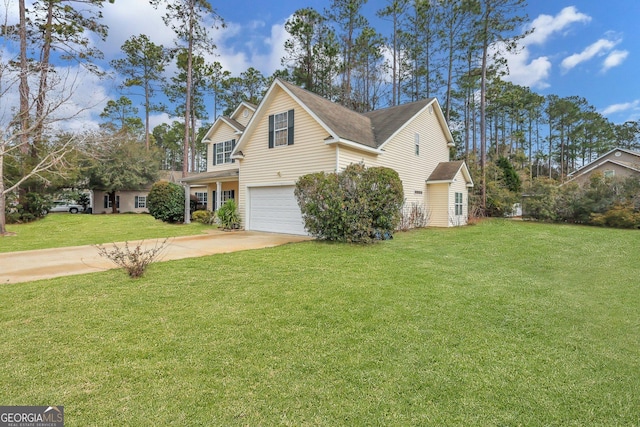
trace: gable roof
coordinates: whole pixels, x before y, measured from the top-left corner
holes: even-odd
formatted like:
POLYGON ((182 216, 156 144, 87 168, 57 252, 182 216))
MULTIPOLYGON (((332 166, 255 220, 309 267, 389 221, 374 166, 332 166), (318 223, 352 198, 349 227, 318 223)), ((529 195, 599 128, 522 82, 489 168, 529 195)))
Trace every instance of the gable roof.
MULTIPOLYGON (((439 106, 435 98, 429 98, 405 104, 372 111, 362 114, 370 118, 378 147, 382 146, 415 117, 425 109, 430 108, 431 112, 441 113, 439 106)), ((446 124, 445 127, 445 136, 448 142, 452 141, 453 139, 446 124)))
POLYGON ((361 114, 304 89, 283 80, 278 80, 281 84, 310 111, 310 113, 323 123, 331 130, 330 135, 337 139, 343 139, 351 142, 355 142, 373 148, 377 148, 373 131, 370 119, 361 114))
POLYGON ((234 119, 240 115, 243 108, 247 108, 254 112, 255 112, 257 107, 253 104, 246 101, 242 101, 236 108, 229 117, 234 118, 234 119))
POLYGON ((220 127, 223 123, 229 126, 234 130, 236 134, 240 135, 245 131, 245 126, 241 124, 234 119, 227 116, 219 116, 203 137, 202 142, 207 143, 216 142, 210 140, 212 134, 215 133, 216 129, 220 127))
MULTIPOLYGON (((288 94, 310 115, 326 130, 328 135, 324 142, 331 144, 336 143, 349 145, 353 147, 376 153, 380 153, 385 143, 421 112, 427 108, 433 108, 437 115, 448 143, 453 140, 436 99, 432 98, 361 114, 284 80, 276 78, 263 99, 249 123, 247 129, 253 126, 265 105, 267 105, 277 86, 288 94)), ((231 157, 238 155, 245 144, 246 138, 241 137, 231 157)))
POLYGON ((461 170, 469 188, 474 186, 474 185, 469 171, 464 161, 460 160, 458 161, 442 162, 437 165, 427 180, 427 184, 446 183, 450 183, 454 182, 456 176, 461 170))
POLYGON ((625 152, 626 153, 638 157, 638 161, 640 164, 640 153, 632 151, 627 149, 619 148, 614 148, 606 153, 599 157, 595 160, 568 174, 568 176, 574 178, 590 171, 604 163, 609 162, 625 167, 636 170, 638 170, 632 166, 634 165, 625 162, 616 161, 608 159, 604 159, 608 156, 617 151, 625 152))

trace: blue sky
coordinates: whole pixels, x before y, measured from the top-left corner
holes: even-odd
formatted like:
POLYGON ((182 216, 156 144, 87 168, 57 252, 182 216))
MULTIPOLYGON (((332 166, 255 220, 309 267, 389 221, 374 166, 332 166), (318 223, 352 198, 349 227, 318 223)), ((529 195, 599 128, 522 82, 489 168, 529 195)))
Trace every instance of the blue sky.
MULTIPOLYGON (((526 86, 543 95, 554 93, 560 96, 580 95, 615 123, 640 119, 640 86, 637 82, 640 66, 640 0, 573 0, 530 0, 527 7, 528 23, 521 31, 533 26, 537 27, 532 35, 524 39, 519 53, 509 57, 510 81, 526 86)), ((210 1, 227 23, 227 28, 211 32, 218 46, 216 60, 235 75, 252 66, 269 76, 280 66, 284 41, 288 38, 283 24, 296 9, 310 6, 321 12, 331 4, 330 0, 283 0, 276 2, 257 0, 241 0, 225 1, 210 1)), ((162 12, 150 7, 147 0, 116 0, 115 4, 104 6, 105 22, 109 25, 110 35, 106 43, 97 43, 109 60, 118 56, 122 43, 132 35, 146 34, 154 41, 168 46, 172 44, 173 34, 161 21, 162 12)), ((86 101, 86 93, 91 94, 94 114, 83 118, 91 121, 109 97, 114 97, 115 82, 84 75, 80 91, 86 101)), ((371 24, 382 32, 388 24, 375 17, 375 11, 387 5, 387 0, 369 0, 363 10, 371 24)), ((153 126, 169 119, 165 116, 155 116, 153 126)), ((16 5, 8 14, 17 13, 17 1, 8 0, 16 5)))

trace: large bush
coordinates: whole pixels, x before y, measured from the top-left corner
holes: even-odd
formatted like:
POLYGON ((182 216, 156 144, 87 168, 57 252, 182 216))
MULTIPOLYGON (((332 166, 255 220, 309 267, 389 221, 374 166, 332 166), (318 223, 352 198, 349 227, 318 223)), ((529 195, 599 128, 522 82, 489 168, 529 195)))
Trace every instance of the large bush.
POLYGON ((558 186, 549 181, 535 180, 527 190, 527 196, 524 202, 524 216, 535 219, 546 221, 553 221, 606 226, 621 228, 637 228, 640 224, 640 182, 634 178, 619 179, 603 177, 601 173, 594 173, 588 182, 581 186, 573 182, 558 186))
POLYGON ((36 220, 46 215, 52 204, 49 198, 38 193, 30 192, 21 196, 17 203, 8 203, 5 211, 7 223, 24 223, 36 220))
POLYGON ((175 223, 184 221, 185 198, 184 193, 184 189, 180 186, 174 183, 166 182, 157 182, 152 187, 148 195, 147 201, 149 212, 154 218, 159 219, 165 222, 175 223))
POLYGON ((337 173, 315 173, 302 176, 296 184, 295 195, 301 210, 307 231, 311 234, 321 239, 337 241, 368 243, 376 239, 390 237, 400 223, 402 206, 404 198, 402 184, 397 173, 392 169, 380 167, 367 168, 361 164, 351 164, 344 171, 337 173))

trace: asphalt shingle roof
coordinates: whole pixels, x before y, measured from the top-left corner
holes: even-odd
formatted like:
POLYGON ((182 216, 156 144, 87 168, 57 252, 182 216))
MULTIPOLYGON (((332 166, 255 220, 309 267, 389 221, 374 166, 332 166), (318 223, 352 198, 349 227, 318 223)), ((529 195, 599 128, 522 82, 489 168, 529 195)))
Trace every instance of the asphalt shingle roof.
POLYGON ((451 161, 449 162, 443 162, 439 163, 427 180, 427 182, 432 181, 452 181, 457 173, 460 169, 464 162, 462 161, 451 161))
POLYGON ((361 114, 304 89, 283 80, 279 81, 304 104, 326 125, 340 138, 374 148, 379 148, 394 133, 410 119, 429 103, 433 100, 427 99, 411 103, 361 114))

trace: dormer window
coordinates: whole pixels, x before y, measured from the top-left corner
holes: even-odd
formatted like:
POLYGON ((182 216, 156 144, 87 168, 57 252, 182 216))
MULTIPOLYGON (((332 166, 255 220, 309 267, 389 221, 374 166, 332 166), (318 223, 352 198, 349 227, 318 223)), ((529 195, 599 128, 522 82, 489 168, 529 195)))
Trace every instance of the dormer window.
POLYGON ((235 145, 235 139, 227 141, 213 144, 213 166, 217 165, 231 163, 235 162, 231 158, 231 153, 235 145))

